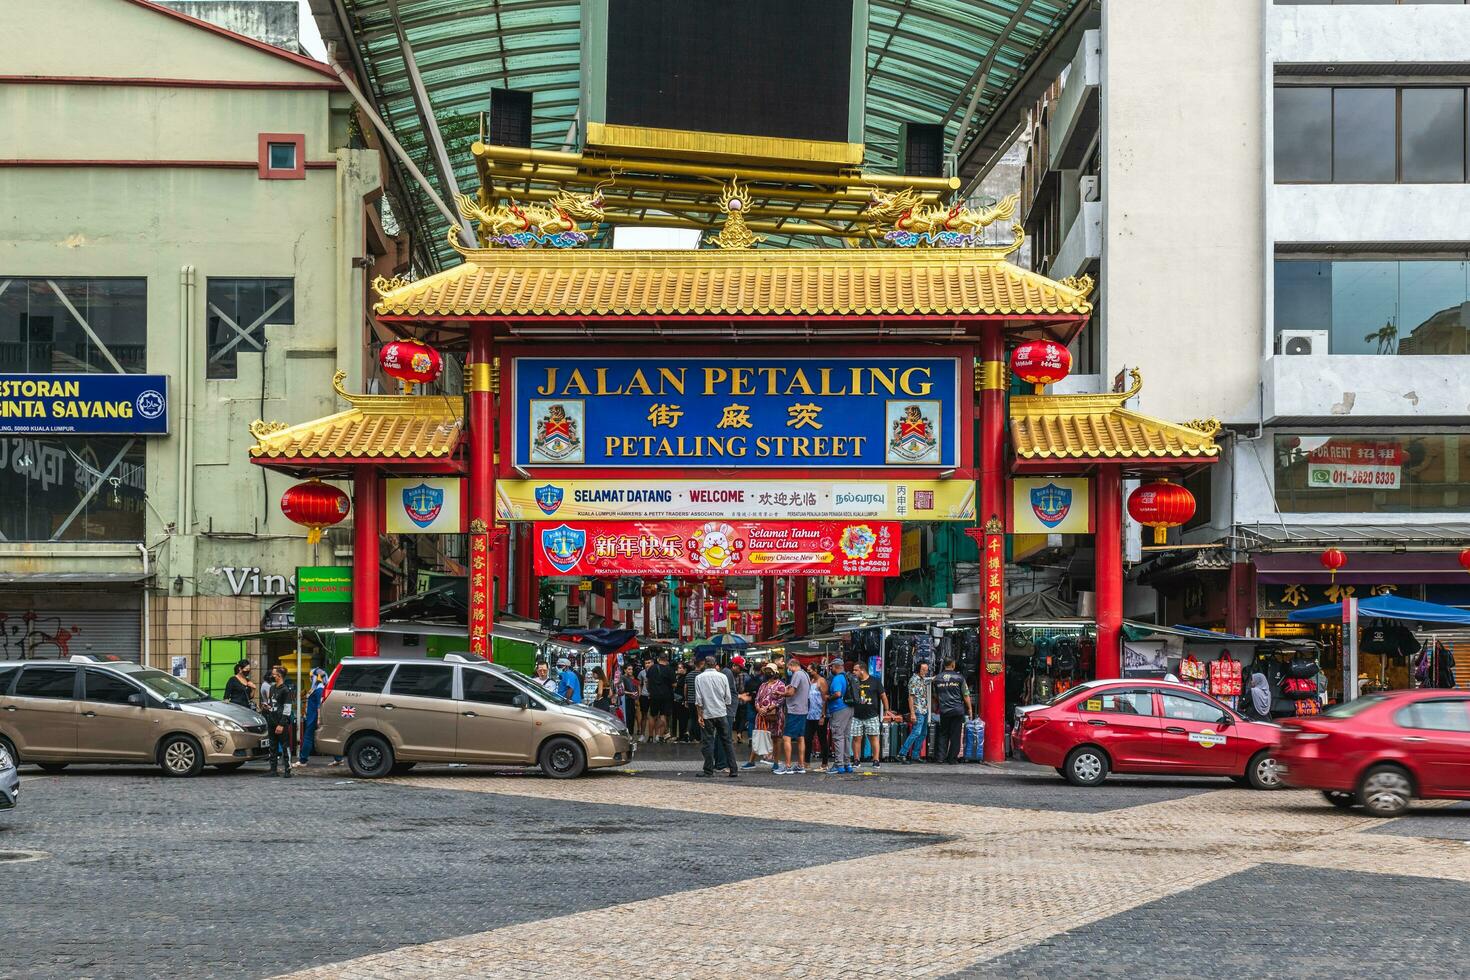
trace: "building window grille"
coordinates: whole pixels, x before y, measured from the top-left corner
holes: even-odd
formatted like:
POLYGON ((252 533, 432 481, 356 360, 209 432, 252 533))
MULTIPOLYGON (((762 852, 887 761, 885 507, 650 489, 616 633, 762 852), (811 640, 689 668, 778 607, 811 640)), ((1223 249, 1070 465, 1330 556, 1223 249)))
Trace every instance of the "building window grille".
POLYGON ((146 278, 0 277, 0 373, 143 373, 146 369, 147 341, 147 301, 146 278))
POLYGON ((206 327, 208 344, 206 378, 220 380, 238 377, 238 353, 263 353, 266 345, 266 325, 294 324, 294 281, 289 278, 211 278, 207 282, 206 327))

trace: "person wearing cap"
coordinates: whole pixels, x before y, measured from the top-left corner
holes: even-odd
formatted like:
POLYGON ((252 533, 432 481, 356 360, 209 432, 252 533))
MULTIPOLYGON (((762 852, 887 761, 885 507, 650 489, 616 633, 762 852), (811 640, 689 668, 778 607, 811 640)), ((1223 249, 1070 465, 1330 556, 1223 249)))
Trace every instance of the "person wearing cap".
POLYGON ((327 674, 325 670, 319 667, 311 671, 311 689, 306 702, 304 714, 303 740, 295 766, 306 766, 314 748, 316 731, 319 725, 319 711, 324 696, 327 674))
POLYGON ((832 660, 830 664, 831 674, 828 684, 829 739, 833 745, 834 764, 827 770, 828 774, 853 773, 850 731, 854 714, 854 710, 850 694, 851 680, 845 672, 845 663, 841 658, 832 660))
POLYGON ((768 758, 774 766, 774 738, 784 727, 783 711, 785 700, 785 686, 778 677, 778 670, 774 663, 765 663, 761 669, 761 682, 753 702, 755 713, 755 726, 752 732, 752 747, 750 759, 742 768, 751 769, 768 758))
POLYGON ((572 670, 569 658, 563 657, 558 659, 559 678, 556 693, 567 700, 574 704, 581 704, 582 698, 581 682, 576 672, 572 670))
POLYGON ((749 707, 740 696, 744 689, 746 677, 744 668, 745 660, 743 656, 736 655, 731 658, 729 667, 724 671, 730 682, 732 694, 732 729, 736 743, 741 742, 745 729, 745 716, 749 707))

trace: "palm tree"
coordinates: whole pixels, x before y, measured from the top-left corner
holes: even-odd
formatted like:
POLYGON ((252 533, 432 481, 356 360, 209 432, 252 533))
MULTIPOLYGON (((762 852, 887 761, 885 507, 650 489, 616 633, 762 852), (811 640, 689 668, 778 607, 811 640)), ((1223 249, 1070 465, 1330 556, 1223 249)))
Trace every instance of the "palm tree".
POLYGON ((1380 329, 1365 335, 1365 342, 1377 342, 1377 354, 1392 354, 1396 353, 1397 335, 1397 328, 1392 317, 1380 329))

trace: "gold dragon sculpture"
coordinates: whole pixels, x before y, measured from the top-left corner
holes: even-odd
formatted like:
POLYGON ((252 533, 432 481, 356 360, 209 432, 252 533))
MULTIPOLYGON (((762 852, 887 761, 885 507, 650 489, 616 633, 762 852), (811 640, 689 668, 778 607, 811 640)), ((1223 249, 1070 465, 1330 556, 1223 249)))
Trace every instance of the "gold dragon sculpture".
POLYGON ((603 187, 600 183, 588 194, 575 194, 563 189, 545 203, 524 205, 509 197, 503 204, 490 205, 483 190, 476 195, 458 195, 455 199, 460 216, 477 225, 477 239, 483 248, 501 247, 518 248, 541 246, 564 247, 585 243, 589 236, 579 228, 583 221, 596 226, 605 220, 603 187))
POLYGON ((869 239, 875 243, 881 238, 899 244, 943 244, 978 245, 985 228, 996 222, 1010 220, 1016 215, 1020 195, 1010 195, 988 208, 978 210, 966 207, 962 201, 948 207, 923 204, 920 194, 908 188, 887 192, 874 187, 870 194, 869 203, 859 216, 869 239))

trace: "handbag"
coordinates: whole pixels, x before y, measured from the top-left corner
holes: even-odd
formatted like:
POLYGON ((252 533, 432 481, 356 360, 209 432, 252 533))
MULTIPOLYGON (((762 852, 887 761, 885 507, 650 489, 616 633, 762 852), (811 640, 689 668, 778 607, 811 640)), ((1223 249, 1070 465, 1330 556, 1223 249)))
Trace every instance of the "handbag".
POLYGON ((1291 695, 1314 695, 1318 692, 1315 678, 1301 678, 1293 677, 1285 680, 1282 685, 1283 693, 1291 695))
POLYGON ((1313 660, 1302 657, 1295 657, 1290 660, 1287 670, 1288 676, 1294 678, 1315 678, 1319 670, 1318 664, 1313 660))

